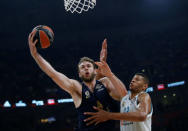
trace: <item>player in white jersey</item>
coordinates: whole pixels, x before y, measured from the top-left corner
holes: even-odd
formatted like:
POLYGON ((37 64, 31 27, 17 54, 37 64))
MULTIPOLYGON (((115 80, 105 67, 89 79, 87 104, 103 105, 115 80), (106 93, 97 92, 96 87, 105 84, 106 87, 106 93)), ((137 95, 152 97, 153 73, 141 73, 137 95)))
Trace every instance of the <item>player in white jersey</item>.
MULTIPOLYGON (((134 121, 135 120, 130 121, 132 120, 126 121, 128 120, 121 120, 120 125, 121 131, 151 131, 152 115, 152 106, 150 102, 150 112, 146 115, 144 117, 144 114, 140 114, 140 118, 134 121)), ((144 99, 145 94, 146 96, 148 95, 147 93, 143 91, 139 93, 134 97, 133 98, 130 90, 126 96, 122 98, 121 103, 121 113, 136 112, 138 112, 141 107, 140 107, 141 105, 140 100, 141 102, 143 98, 144 99)), ((135 74, 138 76, 141 74, 135 74)), ((151 101, 150 99, 149 101, 151 101)))
MULTIPOLYGON (((87 122, 87 125, 93 124, 97 124, 109 120, 121 120, 120 125, 121 131, 151 131, 152 115, 153 110, 152 107, 151 99, 148 93, 145 92, 149 84, 149 80, 146 75, 142 73, 138 73, 136 74, 135 74, 131 81, 129 86, 130 90, 129 92, 125 91, 127 92, 120 93, 122 99, 121 100, 121 111, 120 113, 116 113, 108 112, 98 108, 94 107, 98 112, 95 113, 91 112, 86 112, 85 115, 90 115, 92 116, 84 120, 87 122)), ((111 72, 111 71, 107 64, 103 62, 103 63, 98 64, 98 65, 101 72, 104 76, 108 76, 106 75, 111 72)), ((120 92, 122 91, 120 90, 116 89, 120 92)))

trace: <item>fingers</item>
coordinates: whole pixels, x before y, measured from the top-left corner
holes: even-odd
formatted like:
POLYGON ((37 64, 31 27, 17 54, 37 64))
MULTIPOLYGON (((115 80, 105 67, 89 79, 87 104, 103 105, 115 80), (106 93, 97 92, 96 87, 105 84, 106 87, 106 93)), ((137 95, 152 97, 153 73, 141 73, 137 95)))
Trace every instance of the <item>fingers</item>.
POLYGON ((84 122, 87 122, 92 120, 95 119, 96 116, 90 116, 92 117, 88 117, 87 119, 84 119, 84 122))
POLYGON ((104 65, 106 65, 108 64, 104 61, 102 61, 100 62, 104 65))
POLYGON ((99 71, 109 68, 108 64, 104 61, 100 61, 102 62, 95 62, 95 63, 99 68, 98 67, 99 71))
POLYGON ((100 56, 100 61, 106 61, 107 57, 107 50, 103 50, 102 48, 100 56))
POLYGON ((31 33, 29 33, 28 40, 30 39, 31 35, 31 33))
POLYGON ((107 57, 107 39, 104 39, 103 43, 102 44, 102 48, 100 54, 100 61, 103 61, 101 60, 106 61, 107 57))
POLYGON ((31 32, 28 37, 28 41, 30 41, 32 34, 32 32, 31 32))
POLYGON ((105 38, 102 44, 102 49, 107 49, 107 39, 105 38))
POLYGON ((38 41, 38 39, 35 40, 33 45, 35 46, 38 41))
POLYGON ((102 122, 98 121, 94 124, 96 125, 102 122))
MULTIPOLYGON (((84 119, 84 122, 88 122, 88 123, 86 123, 87 126, 91 125, 92 124, 96 121, 96 116, 92 116, 87 118, 87 119, 84 119), (89 121, 89 122, 88 121, 89 121)), ((95 113, 92 113, 92 112, 85 112, 84 114, 86 115, 95 115, 95 113)))
MULTIPOLYGON (((88 115, 92 115, 83 121, 86 122, 87 127, 88 126, 92 124, 95 124, 96 125, 102 122, 102 118, 101 118, 99 113, 98 115, 99 112, 96 113, 92 112, 86 112, 83 114, 88 115)), ((102 110, 98 108, 94 106, 93 106, 94 109, 99 111, 102 110)))
POLYGON ((95 62, 95 64, 99 67, 103 66, 102 65, 102 63, 100 62, 95 62))
POLYGON ((96 116, 91 116, 93 117, 90 117, 84 120, 84 122, 88 122, 85 124, 88 126, 95 123, 95 125, 96 125, 102 122, 103 121, 96 116))
POLYGON ((97 63, 100 69, 102 66, 106 68, 107 67, 109 67, 107 63, 105 62, 107 61, 102 60, 101 62, 97 62, 97 63))
POLYGON ((31 39, 33 42, 33 39, 37 31, 38 30, 34 30, 35 31, 32 31, 31 39))
POLYGON ((102 110, 101 109, 96 107, 97 106, 93 106, 94 109, 98 111, 102 110))
POLYGON ((106 61, 107 59, 107 50, 108 49, 104 50, 104 59, 102 60, 106 61))
POLYGON ((104 54, 102 50, 100 56, 100 61, 102 61, 104 59, 104 55, 102 54, 104 54))
POLYGON ((33 31, 29 34, 29 38, 30 40, 33 36, 35 30, 35 33, 36 33, 35 29, 34 31, 33 31))
POLYGON ((90 119, 92 120, 85 124, 88 126, 97 122, 98 120, 96 118, 92 118, 94 119, 90 119))
POLYGON ((84 115, 95 115, 97 113, 91 112, 84 112, 84 115))
POLYGON ((96 122, 95 121, 94 119, 93 121, 91 121, 85 124, 88 126, 96 122))
POLYGON ((96 70, 97 74, 100 74, 101 73, 101 69, 99 68, 97 69, 96 70))
MULTIPOLYGON (((28 41, 29 43, 33 43, 33 40, 35 35, 37 31, 38 30, 34 30, 29 34, 28 41)), ((37 40, 35 40, 34 45, 36 41, 37 40)))
POLYGON ((88 126, 97 122, 98 120, 97 121, 97 116, 92 116, 88 118, 83 121, 88 123, 85 124, 88 126))

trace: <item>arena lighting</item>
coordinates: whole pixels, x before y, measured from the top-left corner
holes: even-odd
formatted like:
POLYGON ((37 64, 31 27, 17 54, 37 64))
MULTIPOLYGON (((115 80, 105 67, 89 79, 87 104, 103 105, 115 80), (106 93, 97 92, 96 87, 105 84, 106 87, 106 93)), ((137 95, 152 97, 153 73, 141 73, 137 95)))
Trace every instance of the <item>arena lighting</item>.
POLYGON ((6 103, 2 104, 4 105, 2 106, 6 108, 11 107, 11 105, 9 101, 8 100, 4 102, 6 103))
POLYGON ((68 103, 73 102, 73 99, 58 99, 58 101, 57 99, 58 103, 68 103))
POLYGON ((37 106, 43 106, 44 105, 44 101, 40 100, 32 100, 32 104, 35 104, 37 106))
POLYGON ((154 91, 153 87, 148 87, 146 90, 146 92, 153 92, 154 91))
POLYGON ((28 105, 21 100, 19 102, 14 105, 17 107, 26 107, 28 105))
POLYGON ((158 86, 157 84, 157 89, 160 90, 164 90, 165 89, 165 85, 163 84, 159 84, 158 86))
POLYGON ((41 119, 40 122, 43 123, 51 123, 56 121, 56 118, 54 117, 48 117, 50 118, 41 119))
POLYGON ((55 105, 56 104, 54 99, 48 99, 47 102, 48 105, 55 105))
POLYGON ((173 87, 183 85, 185 84, 185 81, 181 81, 177 82, 171 83, 166 86, 170 87, 173 87))

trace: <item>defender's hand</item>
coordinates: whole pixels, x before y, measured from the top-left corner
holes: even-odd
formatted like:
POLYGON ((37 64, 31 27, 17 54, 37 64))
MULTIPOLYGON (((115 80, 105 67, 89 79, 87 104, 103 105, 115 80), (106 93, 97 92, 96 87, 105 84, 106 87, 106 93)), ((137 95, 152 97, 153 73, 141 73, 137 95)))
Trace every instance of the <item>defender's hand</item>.
POLYGON ((107 57, 107 39, 104 39, 103 43, 102 44, 102 48, 100 54, 100 61, 105 61, 106 63, 107 57))
POLYGON ((111 71, 110 66, 109 68, 108 64, 104 61, 100 62, 96 62, 94 63, 98 66, 97 73, 101 74, 107 77, 111 77, 113 74, 111 71))
POLYGON ((38 40, 36 39, 34 42, 33 39, 36 33, 36 30, 33 31, 29 34, 28 41, 29 46, 31 55, 34 56, 37 54, 37 50, 36 46, 35 46, 38 40))
POLYGON ((110 113, 94 106, 93 108, 99 112, 86 112, 83 114, 88 115, 92 115, 83 121, 86 122, 87 127, 88 126, 92 124, 95 124, 96 125, 102 122, 104 122, 108 120, 110 120, 109 115, 110 113))
MULTIPOLYGON (((105 61, 106 63, 107 57, 107 39, 104 39, 103 43, 102 44, 102 48, 100 54, 100 62, 105 61)), ((96 79, 98 80, 104 77, 104 75, 100 73, 99 69, 100 70, 99 68, 97 71, 96 79)))

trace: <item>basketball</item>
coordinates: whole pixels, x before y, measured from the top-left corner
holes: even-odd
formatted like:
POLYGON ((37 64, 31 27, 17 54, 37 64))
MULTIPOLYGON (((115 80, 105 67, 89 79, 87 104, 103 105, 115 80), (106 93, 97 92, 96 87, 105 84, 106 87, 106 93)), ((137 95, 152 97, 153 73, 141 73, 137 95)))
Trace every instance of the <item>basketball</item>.
POLYGON ((49 27, 45 25, 40 25, 36 26, 33 30, 33 31, 36 30, 36 33, 33 39, 34 42, 37 38, 38 39, 38 43, 37 41, 36 46, 37 48, 41 48, 43 49, 47 48, 52 44, 54 39, 54 35, 53 30, 49 27))

